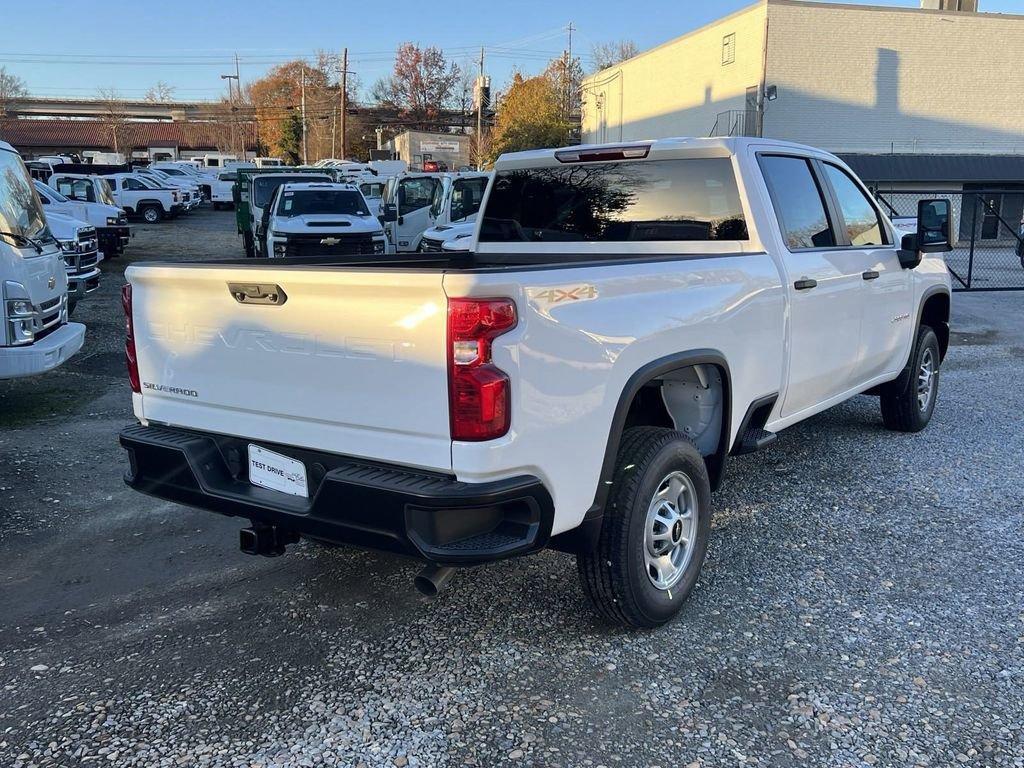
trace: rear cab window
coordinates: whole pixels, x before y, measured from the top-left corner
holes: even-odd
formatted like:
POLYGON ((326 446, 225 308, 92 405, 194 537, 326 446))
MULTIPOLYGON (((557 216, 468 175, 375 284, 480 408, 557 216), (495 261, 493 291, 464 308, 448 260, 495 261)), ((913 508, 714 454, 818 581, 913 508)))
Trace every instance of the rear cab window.
POLYGON ((750 239, 732 164, 729 158, 689 158, 665 160, 602 162, 498 171, 481 222, 480 242, 546 242, 550 243, 668 241, 741 241, 750 239))

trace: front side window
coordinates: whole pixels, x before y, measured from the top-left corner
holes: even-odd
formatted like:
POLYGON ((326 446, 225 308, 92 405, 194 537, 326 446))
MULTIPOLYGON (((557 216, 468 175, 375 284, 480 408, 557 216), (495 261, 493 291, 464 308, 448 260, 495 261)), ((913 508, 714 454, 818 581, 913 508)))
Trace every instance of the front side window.
POLYGON ((867 197, 845 171, 831 164, 824 164, 826 173, 834 190, 845 225, 847 236, 852 246, 877 246, 887 244, 887 240, 877 211, 867 197))
POLYGON ((103 179, 97 179, 96 184, 99 200, 102 203, 109 205, 116 206, 116 203, 113 197, 112 190, 109 180, 103 179))
POLYGON ((440 184, 433 177, 406 178, 400 182, 400 187, 403 192, 403 200, 401 200, 399 214, 402 215, 426 207, 431 204, 435 194, 435 188, 441 188, 440 184))
POLYGON ((380 198, 383 196, 385 184, 378 182, 360 184, 360 189, 366 198, 380 198))
POLYGON ((458 179, 453 183, 451 207, 451 220, 456 221, 466 218, 479 211, 483 196, 489 179, 485 177, 475 177, 466 179, 458 179))
POLYGON ((61 203, 68 202, 68 199, 47 184, 37 181, 36 184, 36 188, 42 199, 44 195, 53 201, 61 203))
POLYGON ((748 240, 748 234, 732 165, 728 158, 692 158, 686 159, 633 162, 591 163, 504 171, 497 173, 483 217, 480 240, 488 242, 619 242, 642 241, 719 241, 748 240))
POLYGON ((787 247, 792 250, 811 248, 835 247, 836 241, 828 217, 822 193, 813 174, 808 159, 788 156, 762 155, 759 160, 787 247))
POLYGON ((444 198, 445 193, 443 184, 439 183, 435 185, 430 206, 430 214, 432 218, 437 218, 440 214, 443 208, 444 198))
POLYGON ((277 215, 287 217, 308 214, 327 214, 361 216, 368 216, 370 213, 361 194, 355 191, 331 190, 286 190, 281 194, 277 209, 277 215))
POLYGON ((45 240, 50 239, 45 216, 27 170, 22 160, 16 153, 0 149, 0 227, 2 231, 34 239, 45 240))

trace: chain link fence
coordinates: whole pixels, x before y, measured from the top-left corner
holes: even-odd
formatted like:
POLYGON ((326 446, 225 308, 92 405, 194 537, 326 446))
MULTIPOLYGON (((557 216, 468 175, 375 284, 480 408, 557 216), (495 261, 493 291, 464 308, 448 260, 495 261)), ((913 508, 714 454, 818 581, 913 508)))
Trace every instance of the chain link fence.
POLYGON ((952 250, 944 255, 953 278, 954 290, 1024 290, 1024 190, 987 189, 964 191, 918 190, 884 191, 875 189, 875 196, 888 213, 899 231, 910 233, 916 230, 918 200, 939 198, 950 200, 951 216, 952 250))

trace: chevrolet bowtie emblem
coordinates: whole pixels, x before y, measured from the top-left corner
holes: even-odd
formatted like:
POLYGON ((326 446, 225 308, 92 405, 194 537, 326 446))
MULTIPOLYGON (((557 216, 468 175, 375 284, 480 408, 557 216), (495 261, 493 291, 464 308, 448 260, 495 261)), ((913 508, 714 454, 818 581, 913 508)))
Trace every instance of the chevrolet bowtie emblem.
POLYGON ((321 245, 330 246, 336 245, 342 241, 338 238, 331 237, 321 238, 320 243, 321 245))

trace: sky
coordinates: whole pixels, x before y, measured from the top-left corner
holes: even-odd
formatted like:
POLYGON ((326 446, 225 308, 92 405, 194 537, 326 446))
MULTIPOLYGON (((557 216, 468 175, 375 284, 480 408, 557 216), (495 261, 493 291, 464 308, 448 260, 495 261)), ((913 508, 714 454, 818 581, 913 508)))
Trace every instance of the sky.
MULTIPOLYGON (((339 51, 347 45, 350 55, 349 69, 356 74, 365 92, 391 69, 395 47, 406 41, 443 48, 450 61, 477 70, 480 45, 485 46, 485 71, 499 89, 515 68, 528 74, 541 71, 548 60, 562 54, 568 42, 567 26, 573 23, 572 52, 581 56, 585 71, 593 69, 590 51, 595 43, 631 39, 642 51, 678 36, 750 4, 750 0, 650 0, 629 4, 618 0, 524 0, 515 3, 459 0, 360 2, 348 0, 247 0, 212 0, 157 4, 109 0, 101 5, 87 0, 7 2, 3 17, 7 30, 25 30, 25 35, 8 34, 0 45, 0 65, 25 81, 32 96, 96 97, 98 90, 114 87, 124 99, 141 98, 157 80, 172 85, 178 100, 212 100, 226 94, 226 81, 219 76, 234 72, 234 54, 239 54, 242 84, 263 75, 272 65, 296 58, 311 58, 317 50, 339 51), (36 34, 33 30, 65 30, 56 36, 36 34), (45 40, 60 41, 43 49, 33 44, 45 40)), ((1024 0, 981 0, 982 11, 1024 14, 1024 0)), ((917 6, 917 0, 876 0, 859 4, 917 6)))

